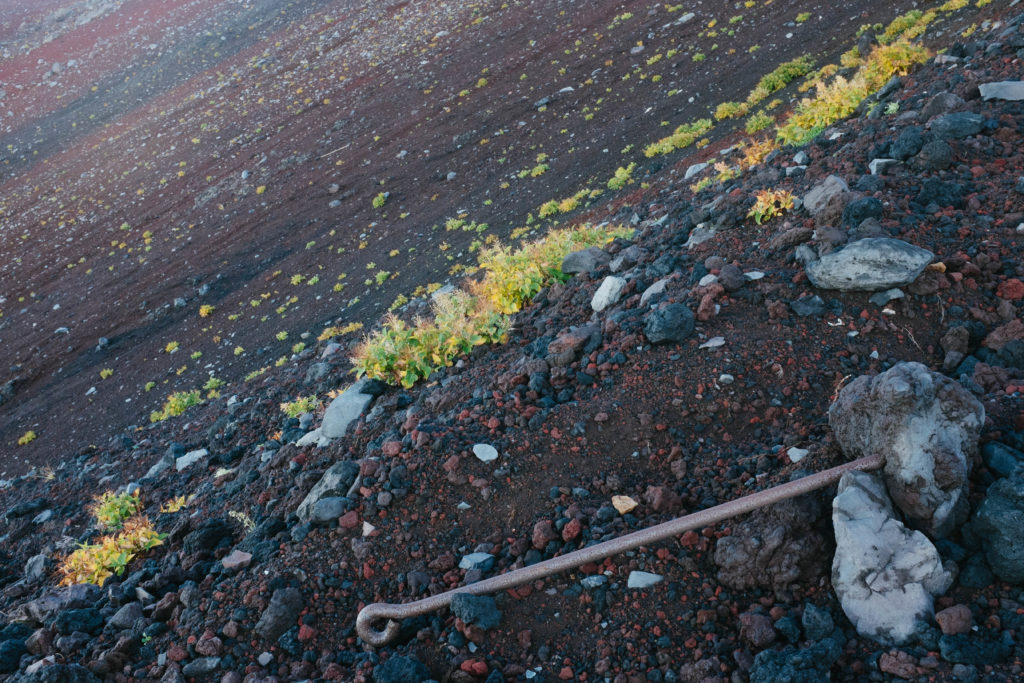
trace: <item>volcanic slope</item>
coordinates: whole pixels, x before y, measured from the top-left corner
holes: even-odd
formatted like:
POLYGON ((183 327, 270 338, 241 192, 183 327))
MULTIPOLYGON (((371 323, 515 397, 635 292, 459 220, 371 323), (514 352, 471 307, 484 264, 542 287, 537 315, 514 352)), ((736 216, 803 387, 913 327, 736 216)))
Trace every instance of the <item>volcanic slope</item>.
POLYGON ((463 268, 474 266, 476 242, 507 237, 520 225, 538 232, 573 213, 539 219, 540 205, 587 188, 581 208, 613 196, 606 183, 616 170, 637 162, 636 179, 665 165, 642 155, 643 146, 685 121, 704 116, 722 100, 741 100, 775 64, 808 53, 821 65, 845 51, 862 23, 890 21, 911 2, 758 2, 739 5, 532 1, 507 3, 249 2, 112 0, 40 4, 3 33, 0 216, 0 389, 0 471, 12 475, 106 442, 110 430, 143 424, 172 392, 199 389, 213 376, 230 384, 285 357, 332 321, 342 328, 369 327, 400 295, 410 299, 417 288, 459 280, 463 268), (487 226, 484 233, 444 230, 449 218, 487 226), (23 447, 16 444, 29 430, 38 437, 23 447))
POLYGON ((831 584, 830 490, 799 503, 693 532, 495 596, 495 603, 407 620, 394 644, 369 652, 354 634, 355 614, 367 602, 405 602, 704 508, 845 461, 828 426, 827 411, 836 393, 852 379, 914 360, 955 379, 985 405, 986 420, 970 480, 973 511, 1024 457, 1024 423, 1021 418, 1024 203, 1024 103, 980 98, 980 85, 1019 80, 1024 17, 996 5, 965 10, 940 27, 946 51, 891 83, 851 119, 828 127, 803 148, 779 150, 730 178, 744 152, 723 140, 689 156, 678 155, 626 196, 586 208, 584 219, 634 225, 636 234, 606 246, 614 261, 544 289, 515 319, 507 344, 483 347, 410 390, 371 385, 374 399, 346 436, 322 447, 292 443, 322 420, 322 412, 292 418, 282 413, 280 403, 345 387, 348 364, 335 340, 326 338, 234 391, 142 431, 110 429, 103 446, 9 481, 0 491, 1 619, 25 616, 0 628, 6 671, 21 671, 52 655, 58 674, 126 679, 203 677, 356 680, 785 680, 1019 680, 1022 668, 1021 586, 995 578, 983 540, 966 529, 938 544, 943 560, 959 569, 957 581, 935 604, 950 617, 923 628, 911 644, 891 648, 858 636, 840 608, 831 584), (79 542, 95 542, 99 534, 87 504, 92 496, 134 482, 142 487, 143 511, 167 537, 98 590, 76 587, 73 602, 60 601, 55 568, 79 542), (930 266, 895 298, 815 288, 797 255, 826 255, 850 240, 874 235, 902 239, 935 254, 930 266), (836 175, 850 187, 814 215, 802 204, 759 222, 749 215, 761 190, 787 190, 800 199, 836 175), (740 577, 723 578, 714 551, 729 537, 779 544, 776 558, 740 577), (695 327, 681 342, 651 344, 647 322, 652 306, 676 303, 695 311, 695 327), (332 467, 339 478, 312 525, 296 513, 304 497, 332 467), (619 300, 595 313, 593 297, 609 274, 627 278, 619 300), (478 443, 495 447, 499 459, 485 463, 472 452, 478 443), (632 572, 653 574, 645 588, 628 588, 632 572), (713 159, 724 163, 686 177, 693 163, 713 159), (641 303, 642 292, 663 278, 665 290, 641 303), (629 496, 637 506, 620 513, 612 496, 629 496), (890 158, 885 174, 873 174, 869 163, 890 158))

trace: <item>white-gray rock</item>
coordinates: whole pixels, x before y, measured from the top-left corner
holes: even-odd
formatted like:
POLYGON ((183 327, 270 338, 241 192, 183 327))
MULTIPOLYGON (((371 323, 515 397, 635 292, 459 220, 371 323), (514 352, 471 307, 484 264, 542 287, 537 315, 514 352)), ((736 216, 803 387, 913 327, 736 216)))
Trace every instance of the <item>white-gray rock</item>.
POLYGON ((258 656, 257 660, 260 665, 264 667, 268 666, 273 660, 273 655, 269 652, 263 652, 258 656))
POLYGON ((37 554, 28 559, 24 568, 24 576, 27 581, 31 583, 43 580, 46 576, 48 566, 50 563, 47 554, 37 554))
POLYGON ((702 171, 707 168, 710 164, 701 162, 703 163, 696 163, 689 166, 684 175, 684 180, 688 180, 702 171))
POLYGON ((689 233, 687 241, 684 246, 688 250, 700 245, 709 240, 716 234, 715 227, 700 223, 689 233))
POLYGON ((865 238, 852 243, 837 251, 833 251, 804 267, 813 286, 823 289, 832 289, 846 291, 875 291, 908 285, 917 278, 934 257, 932 252, 893 238, 865 238))
POLYGON ((656 584, 663 580, 663 576, 657 574, 635 570, 630 572, 627 582, 627 587, 632 589, 643 588, 647 588, 656 584))
POLYGON ((110 619, 108 624, 116 629, 123 630, 131 628, 137 620, 143 617, 143 607, 140 602, 134 601, 126 604, 119 608, 110 619))
POLYGON ((207 457, 209 453, 206 448, 191 451, 182 456, 177 458, 175 462, 176 471, 181 471, 207 457))
POLYGON ((498 451, 492 446, 487 444, 479 443, 472 447, 473 454, 482 462, 490 462, 498 458, 498 451))
POLYGON ((917 363, 901 363, 875 377, 862 376, 845 386, 829 410, 829 421, 837 442, 844 454, 851 459, 877 453, 886 457, 884 476, 890 497, 907 517, 909 524, 936 538, 944 537, 965 520, 968 513, 967 481, 985 414, 983 406, 960 384, 917 363))
POLYGON ((321 439, 326 437, 322 437, 322 428, 318 428, 308 432, 297 440, 294 444, 300 448, 312 445, 318 445, 321 439))
POLYGON ((984 100, 997 99, 1015 101, 1024 100, 1024 81, 1002 81, 981 84, 979 87, 980 93, 984 100))
POLYGON ((869 162, 869 170, 872 175, 885 175, 888 170, 900 163, 898 159, 882 158, 876 158, 869 162))
POLYGON ((602 282, 592 299, 591 304, 593 311, 600 312, 620 301, 622 291, 626 285, 626 280, 615 276, 607 276, 602 282))
POLYGON ((322 436, 329 438, 338 438, 343 436, 351 423, 357 420, 370 403, 373 397, 361 392, 366 383, 366 379, 358 381, 349 387, 341 394, 332 400, 325 412, 323 420, 320 428, 322 436))
POLYGON ((664 278, 657 281, 645 289, 645 290, 641 296, 640 303, 641 306, 646 306, 651 297, 664 292, 669 278, 664 278))
POLYGON ((854 471, 844 475, 839 484, 838 493, 833 502, 833 523, 837 546, 832 571, 832 583, 844 611, 859 634, 885 644, 903 644, 914 634, 916 623, 932 617, 934 597, 943 593, 950 587, 954 577, 943 566, 935 547, 922 533, 908 529, 896 519, 881 478, 870 473, 854 471))
POLYGON ((834 197, 842 195, 848 192, 849 188, 845 181, 834 175, 830 175, 823 181, 810 190, 803 198, 803 203, 809 214, 815 216, 826 208, 829 203, 834 197))
POLYGON ((489 553, 481 552, 475 552, 465 556, 460 560, 459 567, 467 570, 474 569, 478 569, 482 571, 487 571, 494 566, 495 557, 489 553))
POLYGON ((168 454, 164 454, 158 461, 151 466, 143 478, 144 479, 151 479, 157 476, 164 471, 175 465, 175 458, 168 454))

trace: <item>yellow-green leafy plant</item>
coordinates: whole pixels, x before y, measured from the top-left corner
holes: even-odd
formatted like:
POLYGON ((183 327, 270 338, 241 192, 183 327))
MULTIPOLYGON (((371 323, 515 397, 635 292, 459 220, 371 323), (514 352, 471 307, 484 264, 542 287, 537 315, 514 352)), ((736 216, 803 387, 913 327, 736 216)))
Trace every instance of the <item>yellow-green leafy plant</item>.
POLYGON ((805 145, 829 125, 852 114, 864 99, 879 89, 894 75, 907 73, 913 66, 924 62, 931 56, 927 48, 901 40, 890 44, 875 47, 862 66, 848 79, 838 76, 828 83, 820 82, 814 97, 801 100, 790 117, 777 128, 777 138, 786 145, 805 145))
POLYGON ((758 225, 779 215, 793 208, 795 197, 789 190, 780 190, 764 189, 757 192, 755 203, 748 213, 747 217, 752 217, 758 225))
POLYGON ((119 530, 125 521, 141 509, 142 505, 138 492, 117 494, 110 490, 100 495, 95 497, 89 509, 95 518, 98 526, 104 530, 119 530))
POLYGON ((295 418, 305 413, 311 413, 317 410, 321 405, 321 400, 314 395, 299 397, 291 402, 280 403, 280 408, 288 417, 295 418))
POLYGON ((37 434, 32 430, 27 430, 25 434, 20 437, 17 442, 19 446, 23 446, 29 444, 37 438, 37 434))
POLYGON ((387 201, 389 195, 385 192, 381 192, 376 195, 372 201, 372 205, 374 209, 379 209, 383 207, 387 201))
POLYGON ((670 135, 646 147, 644 153, 646 157, 651 157, 668 154, 676 150, 684 148, 692 144, 712 128, 714 123, 709 119, 700 119, 691 123, 681 125, 670 135))
POLYGON ((119 533, 101 537, 96 544, 82 544, 62 561, 58 568, 60 585, 72 585, 82 583, 102 585, 106 579, 114 575, 121 575, 134 557, 162 544, 165 535, 156 532, 147 517, 137 516, 125 520, 119 533))
POLYGON ((625 168, 621 167, 617 168, 612 178, 607 183, 607 188, 614 190, 619 190, 632 180, 632 174, 636 167, 636 163, 630 163, 625 168))
POLYGON ((158 422, 173 416, 178 416, 182 414, 189 408, 202 402, 201 395, 199 389, 187 392, 176 392, 169 395, 160 411, 153 411, 150 416, 151 422, 158 422))
POLYGON ((746 132, 751 135, 771 127, 775 120, 773 116, 762 110, 760 110, 748 118, 745 127, 746 132))
POLYGON ((357 349, 352 359, 355 373, 408 387, 438 369, 447 366, 479 345, 502 342, 511 324, 509 315, 517 311, 542 288, 556 281, 567 279, 560 269, 563 258, 570 252, 604 243, 616 237, 627 237, 633 232, 629 229, 585 227, 553 231, 546 237, 516 250, 497 244, 481 251, 480 264, 485 273, 481 281, 469 284, 469 292, 459 289, 433 300, 433 319, 418 318, 410 323, 389 314, 381 328, 369 335, 357 349))
POLYGON ((164 514, 172 514, 178 512, 186 506, 188 501, 186 496, 182 495, 167 501, 160 507, 160 512, 164 514))

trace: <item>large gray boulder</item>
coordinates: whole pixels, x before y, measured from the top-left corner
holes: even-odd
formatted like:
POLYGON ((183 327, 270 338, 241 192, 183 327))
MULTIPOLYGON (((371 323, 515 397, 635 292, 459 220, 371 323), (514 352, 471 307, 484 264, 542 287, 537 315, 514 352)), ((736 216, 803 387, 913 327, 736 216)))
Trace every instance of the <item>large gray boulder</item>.
POLYGON ((865 238, 849 244, 840 250, 831 252, 806 266, 807 275, 814 287, 847 291, 878 291, 907 285, 914 281, 934 258, 932 252, 893 238, 865 238))
POLYGON ((854 470, 844 475, 838 486, 838 494, 833 502, 833 523, 837 545, 832 570, 832 584, 843 609, 859 634, 888 645, 905 643, 914 634, 918 622, 930 619, 934 612, 934 597, 946 592, 955 577, 944 568, 937 550, 924 534, 909 529, 896 519, 881 476, 854 470))
POLYGON ((296 513, 300 520, 305 522, 310 520, 315 506, 322 499, 345 496, 356 480, 359 474, 359 465, 352 461, 340 461, 330 467, 313 487, 296 509, 296 513))
POLYGON ((965 520, 968 514, 967 481, 985 414, 983 406, 959 384, 919 363, 901 363, 875 377, 861 376, 843 389, 829 410, 829 422, 840 448, 851 459, 879 453, 885 457, 884 479, 890 496, 907 518, 909 524, 935 538, 944 537, 965 520))
POLYGON ((984 500, 978 508, 972 524, 975 535, 981 542, 989 564, 996 575, 1005 582, 1017 584, 1024 584, 1024 470, 1018 468, 1010 477, 1001 479, 991 485, 984 500))
POLYGON ((362 391, 367 385, 367 380, 363 379, 350 386, 341 394, 332 400, 325 412, 320 430, 323 437, 334 439, 344 436, 350 424, 359 418, 373 399, 373 395, 362 391))

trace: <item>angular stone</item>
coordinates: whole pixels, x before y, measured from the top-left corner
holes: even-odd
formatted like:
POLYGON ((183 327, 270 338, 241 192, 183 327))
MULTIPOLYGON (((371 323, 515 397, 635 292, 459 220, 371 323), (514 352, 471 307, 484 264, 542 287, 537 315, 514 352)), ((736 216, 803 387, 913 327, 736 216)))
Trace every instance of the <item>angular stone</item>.
POLYGON ((973 617, 970 609, 967 605, 961 604, 957 604, 936 613, 935 620, 939 626, 943 634, 948 635, 952 635, 966 633, 970 632, 973 625, 973 617))
POLYGON ((693 333, 695 324, 694 314, 685 305, 678 303, 672 303, 653 310, 645 316, 644 332, 649 341, 654 344, 673 342, 681 342, 693 333))
POLYGON ((350 386, 341 394, 332 400, 325 412, 320 429, 322 436, 329 438, 338 438, 343 436, 351 423, 357 420, 373 399, 371 395, 362 391, 367 386, 367 380, 363 379, 350 386))
POLYGON ((641 296, 640 303, 641 306, 646 306, 651 297, 662 293, 665 291, 667 283, 669 282, 668 278, 662 278, 646 288, 641 296))
POLYGON ((970 112, 955 112, 938 117, 931 121, 931 132, 941 139, 959 139, 974 135, 980 132, 985 120, 982 115, 970 112))
POLYGON ((860 376, 843 389, 829 410, 829 421, 841 450, 852 459, 879 453, 886 459, 884 475, 889 494, 913 526, 936 538, 945 536, 965 520, 968 512, 967 480, 985 413, 983 406, 960 384, 917 363, 901 363, 875 377, 860 376))
POLYGON ((467 625, 474 625, 484 630, 488 630, 497 627, 500 623, 502 616, 493 597, 472 595, 467 593, 460 593, 453 596, 451 603, 451 609, 457 618, 467 625))
POLYGON ((127 629, 132 627, 139 618, 143 617, 142 603, 135 601, 123 605, 110 619, 108 624, 118 629, 127 629))
POLYGON ((984 100, 997 99, 1013 101, 1024 100, 1024 81, 1000 81, 981 84, 979 86, 981 96, 984 100))
POLYGON ((830 175, 823 182, 818 184, 803 197, 803 205, 811 216, 816 216, 826 208, 834 198, 839 197, 850 191, 845 181, 834 175, 830 175))
POLYGON ((482 462, 490 462, 496 460, 498 457, 498 451, 492 446, 488 444, 478 443, 473 446, 472 450, 475 457, 482 462))
POLYGON ((817 261, 806 265, 806 273, 814 286, 823 289, 832 289, 846 291, 878 291, 907 285, 914 281, 934 258, 934 253, 893 238, 865 238, 852 243, 837 251, 830 252, 817 261))
POLYGON ((627 587, 633 589, 640 589, 647 588, 659 583, 664 579, 662 575, 647 572, 634 570, 630 572, 627 581, 627 587))
POLYGON ((191 451, 176 459, 175 464, 175 468, 179 472, 196 463, 206 458, 209 454, 206 448, 191 451))
POLYGON ((262 614, 254 629, 256 635, 272 643, 294 625, 304 605, 304 600, 299 589, 292 587, 274 590, 269 604, 262 614))
POLYGON ((296 509, 296 513, 301 521, 308 521, 314 505, 323 498, 334 496, 344 496, 355 482, 359 472, 359 465, 351 461, 340 461, 330 467, 313 487, 296 509))
POLYGON ((228 555, 221 559, 222 566, 229 571, 236 571, 248 567, 252 560, 252 554, 243 551, 236 548, 228 555))
POLYGON ((913 637, 919 621, 926 621, 932 616, 934 596, 943 594, 953 582, 953 576, 943 566, 936 549, 924 534, 908 529, 896 519, 881 477, 867 472, 847 472, 840 481, 837 495, 833 502, 833 523, 837 545, 832 572, 832 584, 845 613, 861 635, 885 644, 901 644, 913 637))
POLYGON ((602 282, 592 299, 591 306, 594 311, 600 312, 613 305, 620 300, 622 292, 626 285, 626 280, 615 276, 608 276, 602 282))
POLYGON ((611 256, 603 250, 597 247, 589 247, 589 248, 570 253, 563 260, 561 267, 563 273, 571 274, 588 273, 610 262, 611 256))
POLYGON ((495 557, 489 553, 479 552, 474 552, 463 557, 458 564, 459 568, 469 570, 474 569, 478 569, 482 571, 489 571, 494 565, 495 561, 495 557))

